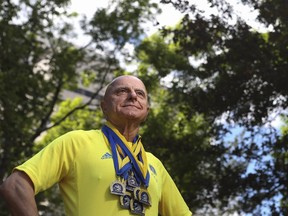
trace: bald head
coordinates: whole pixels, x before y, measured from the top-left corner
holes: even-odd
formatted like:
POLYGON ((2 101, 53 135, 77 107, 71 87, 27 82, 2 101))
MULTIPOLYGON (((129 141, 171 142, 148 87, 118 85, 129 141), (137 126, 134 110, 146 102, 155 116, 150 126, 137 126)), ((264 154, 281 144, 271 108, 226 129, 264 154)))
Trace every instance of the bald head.
MULTIPOLYGON (((119 76, 114 79, 107 85, 104 95, 104 99, 105 101, 105 97, 111 93, 111 88, 112 90, 114 86, 118 84, 116 83, 119 82, 122 80, 126 80, 124 79, 130 80, 134 80, 138 82, 142 83, 146 95, 148 94, 145 86, 143 82, 138 77, 130 75, 121 75, 123 76, 119 76)), ((147 98, 148 100, 148 97, 147 98)))
POLYGON ((121 122, 127 122, 127 121, 135 123, 136 125, 139 124, 145 120, 148 114, 149 106, 148 101, 148 97, 146 88, 143 82, 138 78, 134 76, 128 75, 124 75, 116 78, 108 85, 104 95, 103 101, 101 103, 101 107, 104 114, 107 120, 111 122, 115 125, 121 122))

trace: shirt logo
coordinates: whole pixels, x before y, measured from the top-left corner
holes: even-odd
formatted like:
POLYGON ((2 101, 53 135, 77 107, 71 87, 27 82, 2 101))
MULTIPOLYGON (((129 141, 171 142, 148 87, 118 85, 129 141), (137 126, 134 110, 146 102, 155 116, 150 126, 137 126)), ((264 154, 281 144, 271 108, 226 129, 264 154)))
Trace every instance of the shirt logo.
POLYGON ((156 175, 157 175, 155 168, 150 164, 149 163, 149 167, 152 172, 156 175))
POLYGON ((112 158, 112 155, 108 152, 107 152, 100 158, 103 159, 107 159, 112 158))

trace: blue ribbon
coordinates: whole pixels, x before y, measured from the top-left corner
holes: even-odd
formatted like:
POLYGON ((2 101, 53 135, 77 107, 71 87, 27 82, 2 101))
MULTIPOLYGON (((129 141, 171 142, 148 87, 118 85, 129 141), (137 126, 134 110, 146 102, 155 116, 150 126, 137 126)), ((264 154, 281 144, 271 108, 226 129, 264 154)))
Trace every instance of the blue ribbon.
MULTIPOLYGON (((148 171, 145 179, 140 169, 136 160, 134 159, 133 154, 126 146, 113 130, 106 125, 102 126, 102 131, 107 138, 111 147, 113 160, 115 171, 118 176, 120 176, 126 180, 128 179, 129 173, 130 171, 134 171, 133 172, 138 183, 138 184, 143 183, 148 188, 150 176, 148 171), (124 159, 127 155, 130 159, 130 163, 125 164, 124 166, 119 169, 119 164, 117 156, 117 144, 119 145, 122 150, 124 154, 124 159)), ((133 140, 133 144, 140 140, 138 134, 133 140)), ((140 153, 137 157, 139 161, 143 162, 141 155, 140 153)))

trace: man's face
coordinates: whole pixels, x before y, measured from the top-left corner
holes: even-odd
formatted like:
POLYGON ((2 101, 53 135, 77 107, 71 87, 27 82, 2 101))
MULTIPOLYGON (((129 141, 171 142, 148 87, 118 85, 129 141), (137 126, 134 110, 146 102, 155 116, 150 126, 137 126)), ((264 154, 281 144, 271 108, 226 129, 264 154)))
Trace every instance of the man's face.
POLYGON ((135 121, 135 123, 139 123, 143 122, 146 118, 148 113, 149 108, 147 94, 146 89, 142 81, 135 77, 131 76, 121 76, 114 81, 107 89, 105 94, 104 99, 101 104, 102 109, 106 117, 111 123, 118 124, 122 122, 129 121, 135 121))

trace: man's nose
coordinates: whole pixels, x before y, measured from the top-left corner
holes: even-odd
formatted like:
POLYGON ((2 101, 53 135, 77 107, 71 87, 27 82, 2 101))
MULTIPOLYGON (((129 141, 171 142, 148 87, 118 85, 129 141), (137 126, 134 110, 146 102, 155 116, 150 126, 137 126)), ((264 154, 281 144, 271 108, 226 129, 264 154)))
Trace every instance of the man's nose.
POLYGON ((130 94, 130 98, 134 100, 137 99, 137 95, 135 91, 131 91, 130 94))

